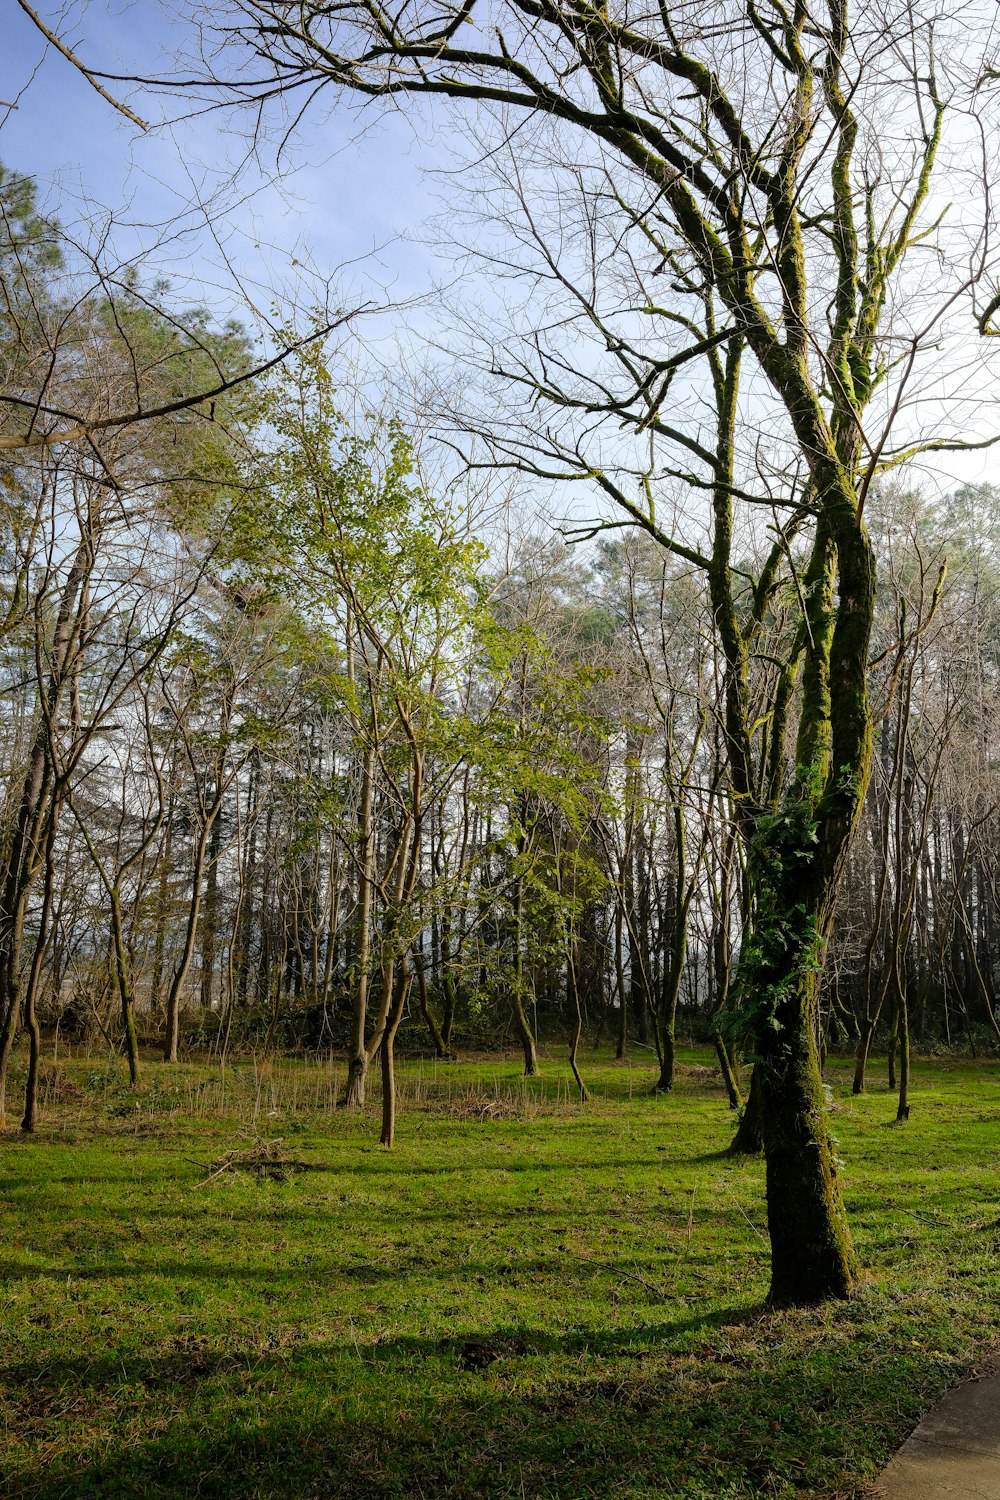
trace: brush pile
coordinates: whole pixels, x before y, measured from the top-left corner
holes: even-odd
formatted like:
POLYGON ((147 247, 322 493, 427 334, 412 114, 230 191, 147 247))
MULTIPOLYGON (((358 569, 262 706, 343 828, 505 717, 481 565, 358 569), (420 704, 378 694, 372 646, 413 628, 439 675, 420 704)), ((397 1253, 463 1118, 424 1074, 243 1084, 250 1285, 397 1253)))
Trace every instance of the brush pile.
POLYGON ((504 1097, 488 1096, 471 1090, 443 1101, 441 1107, 444 1113, 454 1118, 484 1123, 501 1120, 524 1119, 526 1115, 526 1102, 523 1098, 510 1095, 504 1097))
POLYGON ((283 1141, 278 1139, 271 1141, 258 1141, 249 1147, 230 1151, 207 1166, 205 1179, 193 1186, 201 1188, 229 1174, 248 1176, 257 1180, 287 1181, 299 1171, 316 1169, 317 1164, 305 1161, 290 1155, 283 1149, 283 1141))

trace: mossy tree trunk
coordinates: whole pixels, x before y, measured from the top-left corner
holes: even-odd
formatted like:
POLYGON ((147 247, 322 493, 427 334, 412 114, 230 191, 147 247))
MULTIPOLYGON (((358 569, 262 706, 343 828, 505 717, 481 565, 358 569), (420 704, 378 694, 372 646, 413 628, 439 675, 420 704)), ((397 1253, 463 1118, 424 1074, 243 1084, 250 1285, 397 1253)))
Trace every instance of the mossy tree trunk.
POLYGON ((767 1212, 771 1243, 770 1301, 780 1304, 810 1303, 827 1298, 848 1296, 858 1267, 837 1178, 836 1161, 828 1127, 823 1088, 815 1048, 812 1018, 816 974, 803 973, 777 1014, 781 1029, 762 1055, 759 1076, 762 1128, 766 1165, 767 1212))
MULTIPOLYGON (((757 1060, 752 1089, 766 1162, 767 1206, 772 1258, 769 1299, 776 1303, 807 1303, 850 1294, 856 1272, 856 1259, 839 1188, 834 1148, 830 1137, 816 1038, 817 981, 825 936, 823 914, 814 901, 796 899, 797 874, 811 856, 807 831, 812 826, 805 808, 799 808, 800 822, 786 809, 758 839, 758 906, 751 950, 745 959, 746 989, 754 1020, 757 1060)), ((814 896, 827 897, 824 881, 815 881, 814 896)))
POLYGON ((682 900, 678 905, 680 910, 674 935, 674 944, 664 974, 660 1015, 658 1019, 658 1031, 660 1047, 660 1071, 655 1090, 658 1094, 673 1090, 676 1058, 676 1016, 687 948, 687 903, 682 900))
POLYGON ((744 1103, 736 1067, 721 1032, 714 1030, 711 1039, 719 1064, 727 1099, 730 1109, 738 1110, 744 1103))
POLYGON ((511 1013, 522 1051, 523 1061, 523 1077, 537 1077, 539 1070, 535 1041, 516 980, 510 985, 511 1013))
POLYGON ((763 1128, 762 1105, 763 1092, 759 1080, 759 1065, 755 1064, 752 1072, 747 1097, 743 1105, 736 1132, 726 1154, 733 1156, 746 1155, 759 1155, 763 1150, 763 1128))
POLYGON ((852 1093, 856 1096, 861 1095, 865 1089, 867 1064, 875 1028, 875 1022, 869 1020, 862 1026, 855 1053, 855 1066, 852 1084, 852 1093))
POLYGON ((856 1274, 856 1259, 841 1199, 827 1119, 816 1042, 817 980, 837 898, 843 865, 869 780, 872 740, 867 694, 867 656, 874 605, 874 567, 870 545, 844 474, 831 467, 818 473, 829 488, 804 584, 808 646, 804 656, 795 779, 773 813, 759 819, 751 841, 749 865, 754 905, 752 936, 742 959, 742 980, 753 1021, 767 1178, 768 1220, 772 1246, 771 1300, 778 1303, 810 1302, 849 1294, 856 1274))
POLYGON ((689 918, 707 842, 708 820, 704 823, 700 846, 689 863, 687 845, 687 828, 683 798, 688 789, 701 736, 699 727, 687 764, 681 770, 672 789, 672 807, 675 867, 673 889, 672 933, 669 962, 665 955, 659 1021, 660 1055, 660 1074, 655 1092, 669 1092, 673 1089, 676 1046, 676 1017, 688 946, 689 918))

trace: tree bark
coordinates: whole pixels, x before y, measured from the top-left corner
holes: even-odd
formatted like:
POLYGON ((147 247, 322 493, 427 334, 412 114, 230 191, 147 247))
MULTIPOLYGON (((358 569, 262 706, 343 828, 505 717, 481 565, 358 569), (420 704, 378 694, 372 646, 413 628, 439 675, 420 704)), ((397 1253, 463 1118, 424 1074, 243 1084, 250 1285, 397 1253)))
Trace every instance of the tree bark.
POLYGON ((716 1029, 711 1036, 718 1060, 730 1109, 739 1109, 744 1103, 737 1074, 724 1039, 720 1031, 716 1029))
POLYGON ((589 1097, 587 1089, 578 1067, 578 1052, 583 1023, 580 999, 578 968, 579 936, 573 931, 567 947, 567 996, 570 1012, 570 1029, 569 1062, 582 1102, 586 1102, 589 1097))
POLYGON ((396 967, 392 1004, 379 1049, 381 1065, 382 1097, 382 1118, 380 1143, 390 1150, 394 1144, 396 1117, 396 1099, 394 1061, 394 1048, 396 1035, 403 1015, 412 977, 405 960, 401 960, 396 967))
POLYGON ((758 1066, 755 1064, 751 1074, 751 1079, 748 1093, 734 1138, 727 1151, 727 1155, 758 1155, 764 1150, 762 1107, 763 1093, 760 1082, 758 1066))
POLYGON ((362 790, 359 824, 360 859, 358 900, 355 927, 355 966, 356 974, 347 1083, 344 1101, 345 1107, 359 1108, 364 1104, 368 1064, 366 1037, 372 909, 376 857, 373 812, 375 752, 373 744, 365 748, 362 772, 362 790))
MULTIPOLYGON (((523 945, 523 877, 519 874, 515 882, 514 904, 513 939, 514 948, 512 980, 509 986, 511 1014, 523 1053, 523 1076, 528 1077, 538 1076, 537 1050, 534 1036, 524 1009, 523 999, 525 976, 523 945)), ((524 859, 525 836, 522 831, 518 841, 518 859, 524 859)))
POLYGON ((816 1056, 811 1010, 815 976, 806 973, 783 1008, 781 1040, 762 1060, 759 1076, 766 1169, 768 1219, 772 1261, 769 1300, 776 1304, 801 1304, 849 1296, 857 1269, 856 1258, 840 1195, 834 1154, 827 1126, 823 1088, 816 1056))

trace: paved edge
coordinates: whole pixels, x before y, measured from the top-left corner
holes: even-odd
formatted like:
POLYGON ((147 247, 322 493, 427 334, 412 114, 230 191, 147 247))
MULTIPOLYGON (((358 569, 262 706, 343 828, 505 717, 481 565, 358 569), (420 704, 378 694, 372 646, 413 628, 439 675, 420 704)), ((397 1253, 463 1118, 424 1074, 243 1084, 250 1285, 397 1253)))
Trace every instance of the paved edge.
POLYGON ((969 1378, 947 1392, 925 1415, 882 1472, 869 1493, 885 1500, 1000 1500, 1000 1350, 993 1349, 978 1361, 969 1378))

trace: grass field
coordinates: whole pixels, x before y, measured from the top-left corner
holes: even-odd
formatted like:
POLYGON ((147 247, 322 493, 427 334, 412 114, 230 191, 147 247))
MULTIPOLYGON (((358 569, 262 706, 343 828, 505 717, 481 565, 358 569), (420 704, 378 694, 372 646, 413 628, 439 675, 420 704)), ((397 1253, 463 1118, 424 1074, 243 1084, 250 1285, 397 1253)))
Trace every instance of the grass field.
POLYGON ((115 1068, 78 1059, 49 1071, 43 1124, 36 1139, 2 1138, 0 1492, 3 1496, 442 1497, 810 1497, 857 1496, 928 1404, 988 1350, 1000 1327, 1000 1066, 940 1061, 915 1066, 912 1121, 900 1128, 881 1079, 863 1100, 850 1099, 848 1066, 829 1068, 849 1213, 868 1276, 857 1300, 804 1313, 768 1311, 762 1164, 722 1158, 733 1124, 706 1054, 684 1053, 679 1087, 670 1098, 651 1098, 652 1068, 587 1057, 591 1102, 575 1103, 562 1062, 552 1058, 536 1086, 521 1085, 514 1060, 405 1065, 397 1147, 389 1154, 377 1145, 376 1101, 359 1117, 331 1109, 342 1070, 315 1064, 236 1065, 223 1084, 208 1066, 149 1067, 137 1108, 115 1068), (263 1136, 313 1166, 279 1182, 226 1173, 205 1183, 208 1163, 263 1136))

